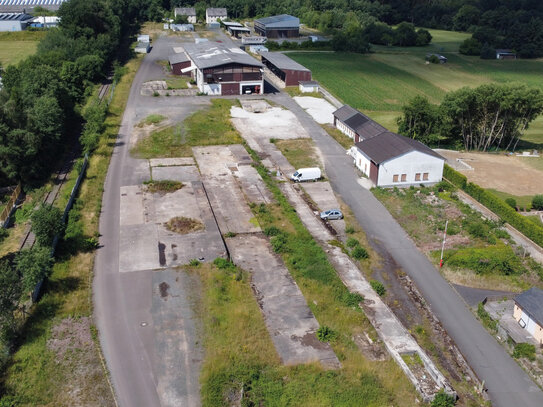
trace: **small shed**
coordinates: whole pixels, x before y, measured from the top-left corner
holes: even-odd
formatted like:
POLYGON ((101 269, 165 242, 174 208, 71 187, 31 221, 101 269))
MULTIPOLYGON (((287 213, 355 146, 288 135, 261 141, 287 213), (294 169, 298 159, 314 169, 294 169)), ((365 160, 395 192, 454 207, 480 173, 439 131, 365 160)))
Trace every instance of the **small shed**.
POLYGON ((139 42, 136 46, 134 50, 137 53, 143 53, 145 54, 150 52, 150 43, 148 42, 139 42))
POLYGON ((430 53, 426 54, 426 60, 429 61, 432 57, 436 57, 438 59, 440 64, 444 64, 448 62, 448 59, 444 56, 440 54, 433 53, 430 53))
POLYGON ((297 62, 293 60, 284 54, 277 52, 263 52, 261 55, 263 64, 274 74, 285 83, 286 86, 298 86, 300 81, 312 81, 311 71, 297 62))
POLYGON ((0 31, 21 31, 27 28, 27 25, 29 25, 33 19, 33 16, 23 13, 0 13, 0 31))
POLYGON ((208 23, 207 25, 209 29, 219 29, 220 27, 220 22, 210 22, 212 23, 208 23))
POLYGON ((230 34, 234 37, 239 39, 242 35, 246 35, 251 33, 250 29, 246 27, 242 26, 228 26, 227 29, 230 34))
POLYGON ((303 93, 312 93, 319 92, 319 87, 318 82, 314 81, 300 81, 299 84, 299 90, 303 93))
POLYGON ((150 41, 150 37, 149 35, 140 34, 137 38, 138 43, 149 43, 150 41))
POLYGON ((222 20, 227 19, 227 12, 226 8, 207 8, 206 11, 206 23, 210 24, 211 23, 216 23, 221 21, 222 20))
POLYGON ((174 13, 175 17, 180 16, 186 16, 188 21, 188 23, 194 24, 197 22, 197 18, 195 8, 175 8, 174 13))
POLYGON ((536 287, 533 287, 528 290, 518 295, 514 299, 514 305, 513 316, 520 326, 531 334, 539 344, 543 344, 543 290, 536 287))
POLYGON ((496 59, 502 60, 509 59, 516 59, 516 54, 513 50, 509 49, 496 49, 496 59))
POLYGON ((191 62, 186 53, 182 52, 181 53, 177 53, 169 56, 168 58, 172 73, 175 75, 191 76, 191 72, 185 69, 191 66, 191 62))
POLYGON ((263 45, 250 45, 249 48, 250 53, 259 54, 262 52, 267 52, 269 51, 268 48, 263 45))

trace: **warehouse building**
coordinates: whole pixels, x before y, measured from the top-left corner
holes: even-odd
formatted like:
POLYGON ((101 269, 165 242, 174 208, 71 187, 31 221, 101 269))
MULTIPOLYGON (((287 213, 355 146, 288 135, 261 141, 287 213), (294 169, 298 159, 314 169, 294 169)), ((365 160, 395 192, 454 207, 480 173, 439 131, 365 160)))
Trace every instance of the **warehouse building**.
POLYGON ((348 105, 344 105, 333 113, 334 121, 334 126, 344 134, 354 140, 354 144, 363 140, 368 139, 377 135, 388 131, 388 130, 374 121, 364 114, 348 105))
POLYGON ((299 36, 299 32, 300 20, 296 17, 284 14, 282 15, 273 16, 254 20, 254 26, 255 32, 260 35, 270 38, 291 38, 299 36))
POLYGON ((171 72, 175 75, 191 76, 191 71, 187 69, 191 66, 191 62, 187 55, 183 52, 177 53, 169 56, 169 61, 171 72))
POLYGON ((312 81, 311 71, 282 53, 274 52, 262 52, 261 55, 263 64, 287 86, 298 86, 300 81, 312 81))
POLYGON ((180 16, 186 16, 187 18, 188 23, 195 24, 196 24, 197 20, 197 18, 195 8, 175 8, 174 13, 175 17, 180 16))
POLYGON ((66 0, 0 0, 0 13, 8 12, 15 13, 22 13, 20 12, 32 13, 36 7, 40 7, 45 9, 54 11, 59 9, 60 5, 66 0))
POLYGON ((197 44, 185 44, 185 51, 191 62, 191 66, 182 70, 186 72, 191 71, 200 92, 210 95, 262 94, 264 87, 262 71, 263 65, 244 51, 236 47, 230 48, 222 44, 208 42, 197 44))
POLYGON ((206 23, 209 24, 219 22, 225 19, 227 19, 227 12, 226 8, 207 8, 206 11, 206 23))
POLYGON ((21 31, 26 29, 33 19, 33 16, 23 13, 0 13, 0 31, 21 31))

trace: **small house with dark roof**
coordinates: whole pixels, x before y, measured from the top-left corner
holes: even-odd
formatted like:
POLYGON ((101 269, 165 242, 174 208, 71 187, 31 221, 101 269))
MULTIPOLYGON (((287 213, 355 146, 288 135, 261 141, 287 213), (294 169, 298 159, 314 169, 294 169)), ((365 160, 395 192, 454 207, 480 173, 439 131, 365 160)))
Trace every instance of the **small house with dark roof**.
POLYGON ((374 121, 364 114, 348 105, 344 105, 333 113, 334 121, 334 126, 357 143, 361 141, 375 136, 388 131, 388 130, 374 121))
POLYGON ((191 62, 187 55, 183 52, 179 53, 173 54, 169 56, 169 62, 172 74, 176 75, 191 76, 191 72, 188 68, 191 66, 191 62))
POLYGON ((261 54, 262 63, 276 76, 285 83, 285 86, 299 86, 299 81, 312 81, 312 76, 311 71, 286 55, 279 52, 262 52, 261 54))
POLYGON ((174 13, 174 17, 181 16, 186 16, 188 21, 188 23, 195 24, 196 24, 197 20, 197 16, 196 13, 195 8, 175 8, 174 13))
POLYGON ((299 36, 299 30, 300 22, 299 18, 289 15, 283 14, 257 19, 254 22, 254 29, 257 34, 270 38, 290 38, 299 36))
POLYGON ((219 22, 225 19, 227 19, 227 12, 226 8, 207 8, 206 11, 206 23, 209 24, 219 22))
POLYGON ((520 326, 531 334, 538 343, 543 345, 543 290, 533 286, 532 288, 518 295, 514 299, 514 305, 513 316, 520 326))
POLYGON ((351 151, 356 167, 361 171, 378 187, 404 187, 414 185, 431 185, 441 181, 445 159, 428 147, 416 140, 386 131, 356 143, 351 151))
POLYGON ((496 49, 496 59, 502 60, 507 59, 516 59, 516 54, 513 50, 509 49, 496 49))

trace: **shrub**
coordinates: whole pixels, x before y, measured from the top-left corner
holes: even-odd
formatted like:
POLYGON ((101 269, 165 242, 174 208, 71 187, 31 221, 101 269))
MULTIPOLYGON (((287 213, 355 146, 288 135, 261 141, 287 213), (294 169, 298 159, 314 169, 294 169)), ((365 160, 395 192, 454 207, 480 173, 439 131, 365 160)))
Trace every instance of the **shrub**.
POLYGON ((323 325, 317 331, 317 338, 322 342, 328 342, 334 339, 337 335, 337 333, 327 326, 323 325))
POLYGON ((0 244, 9 234, 9 233, 5 228, 1 227, 0 228, 0 244))
POLYGON ((505 202, 514 209, 516 210, 517 206, 517 203, 515 199, 513 198, 508 198, 504 200, 506 201, 505 202))
POLYGON ((283 253, 288 252, 288 249, 287 240, 286 236, 282 234, 279 234, 271 238, 270 242, 273 248, 276 253, 283 253))
POLYGON ((532 208, 536 210, 543 210, 543 195, 539 194, 541 195, 535 195, 532 200, 532 208))
POLYGON ((189 262, 189 266, 196 267, 200 266, 201 262, 197 259, 191 259, 189 262))
POLYGON ((340 301, 349 307, 358 307, 359 303, 364 301, 364 297, 361 295, 357 293, 346 292, 340 297, 340 301))
POLYGON ((278 228, 274 226, 269 226, 271 227, 266 227, 264 230, 264 234, 267 236, 275 236, 281 233, 281 230, 278 228))
POLYGON ((46 204, 42 204, 39 209, 34 212, 31 216, 32 230, 35 234, 37 243, 42 246, 50 246, 52 243, 55 236, 61 234, 64 229, 64 225, 62 221, 62 212, 57 208, 51 205, 46 204))
POLYGON ((50 249, 45 247, 37 247, 20 251, 15 258, 15 269, 22 277, 23 292, 31 292, 41 280, 49 276, 52 271, 52 260, 50 256, 50 249))
POLYGON ((439 58, 435 55, 431 55, 428 60, 430 63, 435 64, 439 64, 440 62, 439 58))
POLYGON ((497 330, 497 321, 494 321, 491 317, 489 313, 484 309, 484 304, 480 303, 479 302, 477 310, 477 314, 480 319, 485 327, 486 327, 494 332, 498 331, 497 330))
POLYGON ((234 269, 235 267, 235 265, 230 261, 226 259, 218 257, 213 262, 214 265, 219 269, 234 269))
POLYGON ((431 403, 431 407, 451 407, 455 406, 456 402, 456 400, 454 396, 447 394, 442 388, 435 396, 432 402, 431 403))
POLYGON ((347 234, 351 234, 355 233, 355 230, 353 226, 349 225, 350 226, 346 226, 345 231, 347 234))
POLYGON ((237 234, 234 232, 230 232, 232 231, 228 232, 224 235, 227 238, 235 237, 237 234))
POLYGON ((519 358, 525 358, 531 361, 534 361, 536 357, 536 350, 534 345, 533 344, 525 343, 518 343, 515 347, 513 353, 513 357, 518 359, 519 358))
POLYGON ((478 274, 516 275, 524 273, 526 270, 521 261, 510 246, 501 243, 497 245, 479 248, 467 248, 447 251, 445 255, 447 264, 454 267, 465 268, 473 271, 478 274))
POLYGON ((360 245, 359 241, 356 239, 351 237, 347 239, 346 244, 347 247, 352 248, 360 245))
POLYGON ((368 253, 366 249, 360 246, 356 246, 352 251, 351 253, 354 258, 358 260, 365 259, 369 257, 368 253))
POLYGON ((370 284, 373 289, 378 295, 382 297, 383 296, 386 294, 386 289, 384 285, 380 282, 376 280, 372 280, 371 279, 370 284))

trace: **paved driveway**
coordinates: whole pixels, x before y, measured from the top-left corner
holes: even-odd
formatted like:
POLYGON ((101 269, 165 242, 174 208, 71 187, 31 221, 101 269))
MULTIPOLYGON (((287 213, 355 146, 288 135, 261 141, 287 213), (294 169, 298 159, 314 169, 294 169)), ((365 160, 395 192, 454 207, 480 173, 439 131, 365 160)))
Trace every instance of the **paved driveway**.
POLYGON ((288 95, 278 94, 269 98, 283 105, 295 113, 324 155, 326 173, 334 189, 351 208, 373 244, 380 251, 387 252, 413 280, 432 309, 480 379, 484 380, 494 407, 543 407, 543 393, 529 377, 472 315, 463 301, 425 256, 414 245, 405 232, 373 194, 360 186, 350 157, 346 155, 345 150, 334 140, 297 104, 288 95))

